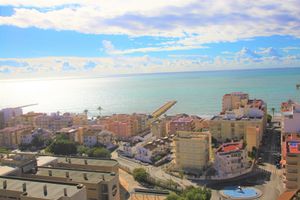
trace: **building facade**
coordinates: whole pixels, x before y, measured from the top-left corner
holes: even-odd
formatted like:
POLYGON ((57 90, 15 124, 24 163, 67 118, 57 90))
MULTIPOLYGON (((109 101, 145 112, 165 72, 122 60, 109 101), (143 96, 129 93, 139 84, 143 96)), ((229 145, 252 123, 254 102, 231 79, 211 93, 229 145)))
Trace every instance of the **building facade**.
POLYGON ((242 142, 232 142, 230 143, 225 143, 220 146, 216 151, 215 154, 215 158, 214 167, 216 170, 218 174, 218 176, 226 178, 229 177, 234 176, 238 174, 242 174, 249 166, 248 167, 247 154, 247 150, 243 144, 242 142))
POLYGON ((196 132, 182 131, 178 131, 174 139, 175 157, 175 165, 177 169, 188 170, 186 171, 193 170, 201 170, 207 166, 210 162, 211 144, 211 136, 209 132, 196 132))

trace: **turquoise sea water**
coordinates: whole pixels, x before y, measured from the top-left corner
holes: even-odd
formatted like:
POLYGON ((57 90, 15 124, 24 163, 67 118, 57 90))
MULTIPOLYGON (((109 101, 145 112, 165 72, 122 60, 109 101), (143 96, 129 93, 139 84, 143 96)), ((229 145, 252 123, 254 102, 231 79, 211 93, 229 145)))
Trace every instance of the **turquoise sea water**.
POLYGON ((150 113, 166 101, 171 100, 177 100, 178 102, 168 113, 172 114, 177 113, 182 113, 197 114, 202 116, 215 114, 219 112, 221 108, 221 101, 223 94, 238 91, 249 93, 251 98, 260 98, 266 101, 270 110, 274 106, 278 112, 281 102, 290 98, 300 100, 300 91, 296 91, 296 84, 300 82, 300 68, 294 69, 270 69, 229 71, 197 72, 171 73, 140 75, 117 77, 64 79, 48 80, 4 80, 0 81, 0 108, 7 107, 34 103, 39 105, 25 108, 25 111, 56 112, 56 111, 81 112, 85 109, 89 109, 90 115, 96 115, 98 105, 103 108, 102 114, 123 113, 141 112, 146 113, 150 113))

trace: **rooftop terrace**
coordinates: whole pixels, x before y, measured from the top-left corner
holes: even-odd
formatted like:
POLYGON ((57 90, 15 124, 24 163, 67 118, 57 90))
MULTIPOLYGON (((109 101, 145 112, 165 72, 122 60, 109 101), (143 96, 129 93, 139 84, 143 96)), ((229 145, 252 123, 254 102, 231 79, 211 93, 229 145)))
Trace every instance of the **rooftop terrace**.
POLYGON ((74 184, 57 183, 53 182, 50 183, 45 181, 40 181, 27 178, 13 177, 5 177, 1 176, 0 178, 0 182, 2 186, 0 190, 6 190, 18 192, 23 193, 25 189, 28 197, 44 199, 49 199, 54 200, 58 199, 63 196, 64 196, 64 190, 68 191, 67 192, 67 196, 72 196, 78 192, 82 187, 78 187, 78 185, 74 184), (3 188, 6 187, 6 189, 3 188))
POLYGON ((85 183, 83 182, 92 183, 98 183, 102 181, 108 181, 112 180, 115 176, 115 174, 113 173, 99 172, 84 170, 65 169, 61 168, 53 168, 43 167, 39 167, 37 172, 36 175, 49 177, 48 176, 63 178, 68 178, 72 179, 72 181, 80 183, 85 183))
POLYGON ((116 160, 110 159, 99 159, 85 158, 67 157, 57 157, 58 159, 58 163, 64 163, 68 164, 69 163, 73 164, 86 165, 102 166, 106 166, 110 167, 118 165, 118 162, 116 160))
POLYGON ((221 146, 218 148, 216 152, 219 153, 226 153, 238 151, 243 149, 243 144, 240 142, 235 142, 233 143, 225 143, 221 146))

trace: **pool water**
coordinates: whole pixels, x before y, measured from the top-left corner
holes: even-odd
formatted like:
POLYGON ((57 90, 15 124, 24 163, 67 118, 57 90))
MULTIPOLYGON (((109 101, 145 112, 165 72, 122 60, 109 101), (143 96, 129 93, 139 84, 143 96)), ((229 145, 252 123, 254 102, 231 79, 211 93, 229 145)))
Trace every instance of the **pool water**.
POLYGON ((248 187, 243 188, 239 189, 238 187, 233 186, 231 187, 227 187, 222 190, 221 193, 224 196, 229 197, 233 199, 243 199, 256 198, 260 196, 261 196, 261 192, 258 190, 254 188, 248 187))

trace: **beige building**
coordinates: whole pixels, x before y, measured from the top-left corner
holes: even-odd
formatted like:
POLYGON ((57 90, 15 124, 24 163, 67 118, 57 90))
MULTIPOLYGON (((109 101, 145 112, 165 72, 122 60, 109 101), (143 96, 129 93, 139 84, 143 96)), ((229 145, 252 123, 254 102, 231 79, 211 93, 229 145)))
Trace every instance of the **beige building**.
POLYGON ((86 170, 78 170, 66 168, 60 168, 38 167, 36 174, 24 174, 23 176, 35 179, 52 181, 56 181, 66 183, 71 183, 82 184, 86 187, 87 193, 87 199, 90 200, 120 200, 119 189, 119 181, 118 177, 115 173, 103 172, 92 171, 86 170))
POLYGON ((157 138, 165 137, 166 135, 166 121, 164 120, 155 120, 157 121, 153 121, 151 124, 151 132, 153 135, 154 136, 157 138))
POLYGON ((0 162, 1 166, 5 166, 14 168, 15 169, 14 172, 15 175, 19 175, 24 172, 28 172, 37 167, 37 161, 34 153, 19 153, 17 154, 0 154, 0 162))
POLYGON ((264 124, 264 119, 262 118, 232 118, 228 116, 227 116, 219 115, 221 116, 216 116, 211 119, 210 122, 210 127, 209 129, 213 137, 219 141, 223 142, 227 140, 227 141, 234 140, 239 140, 243 139, 248 143, 247 139, 248 140, 249 138, 249 143, 251 143, 251 145, 258 145, 261 140, 263 132, 264 124))
POLYGON ((32 134, 33 128, 30 126, 26 126, 18 125, 20 126, 11 127, 7 127, 1 130, 0 131, 0 146, 3 146, 11 148, 17 147, 20 143, 21 145, 22 137, 27 137, 27 136, 32 134))
POLYGON ((300 135, 296 133, 292 133, 294 134, 287 134, 285 135, 282 147, 283 152, 282 153, 283 164, 285 165, 285 173, 284 171, 285 178, 284 182, 285 182, 286 189, 290 190, 295 189, 299 189, 300 185, 300 135))
POLYGON ((210 160, 211 150, 211 136, 209 132, 200 132, 178 131, 174 139, 175 153, 175 165, 177 169, 190 170, 201 170, 207 166, 210 160))
POLYGON ((239 92, 233 92, 235 93, 226 94, 223 96, 222 103, 222 112, 229 111, 234 109, 238 109, 241 106, 243 106, 247 104, 249 97, 249 95, 245 93, 239 92))
POLYGON ((79 185, 70 183, 47 182, 38 180, 34 180, 29 178, 11 177, 0 177, 0 199, 3 200, 62 200, 86 200, 86 189, 83 185, 79 185))

